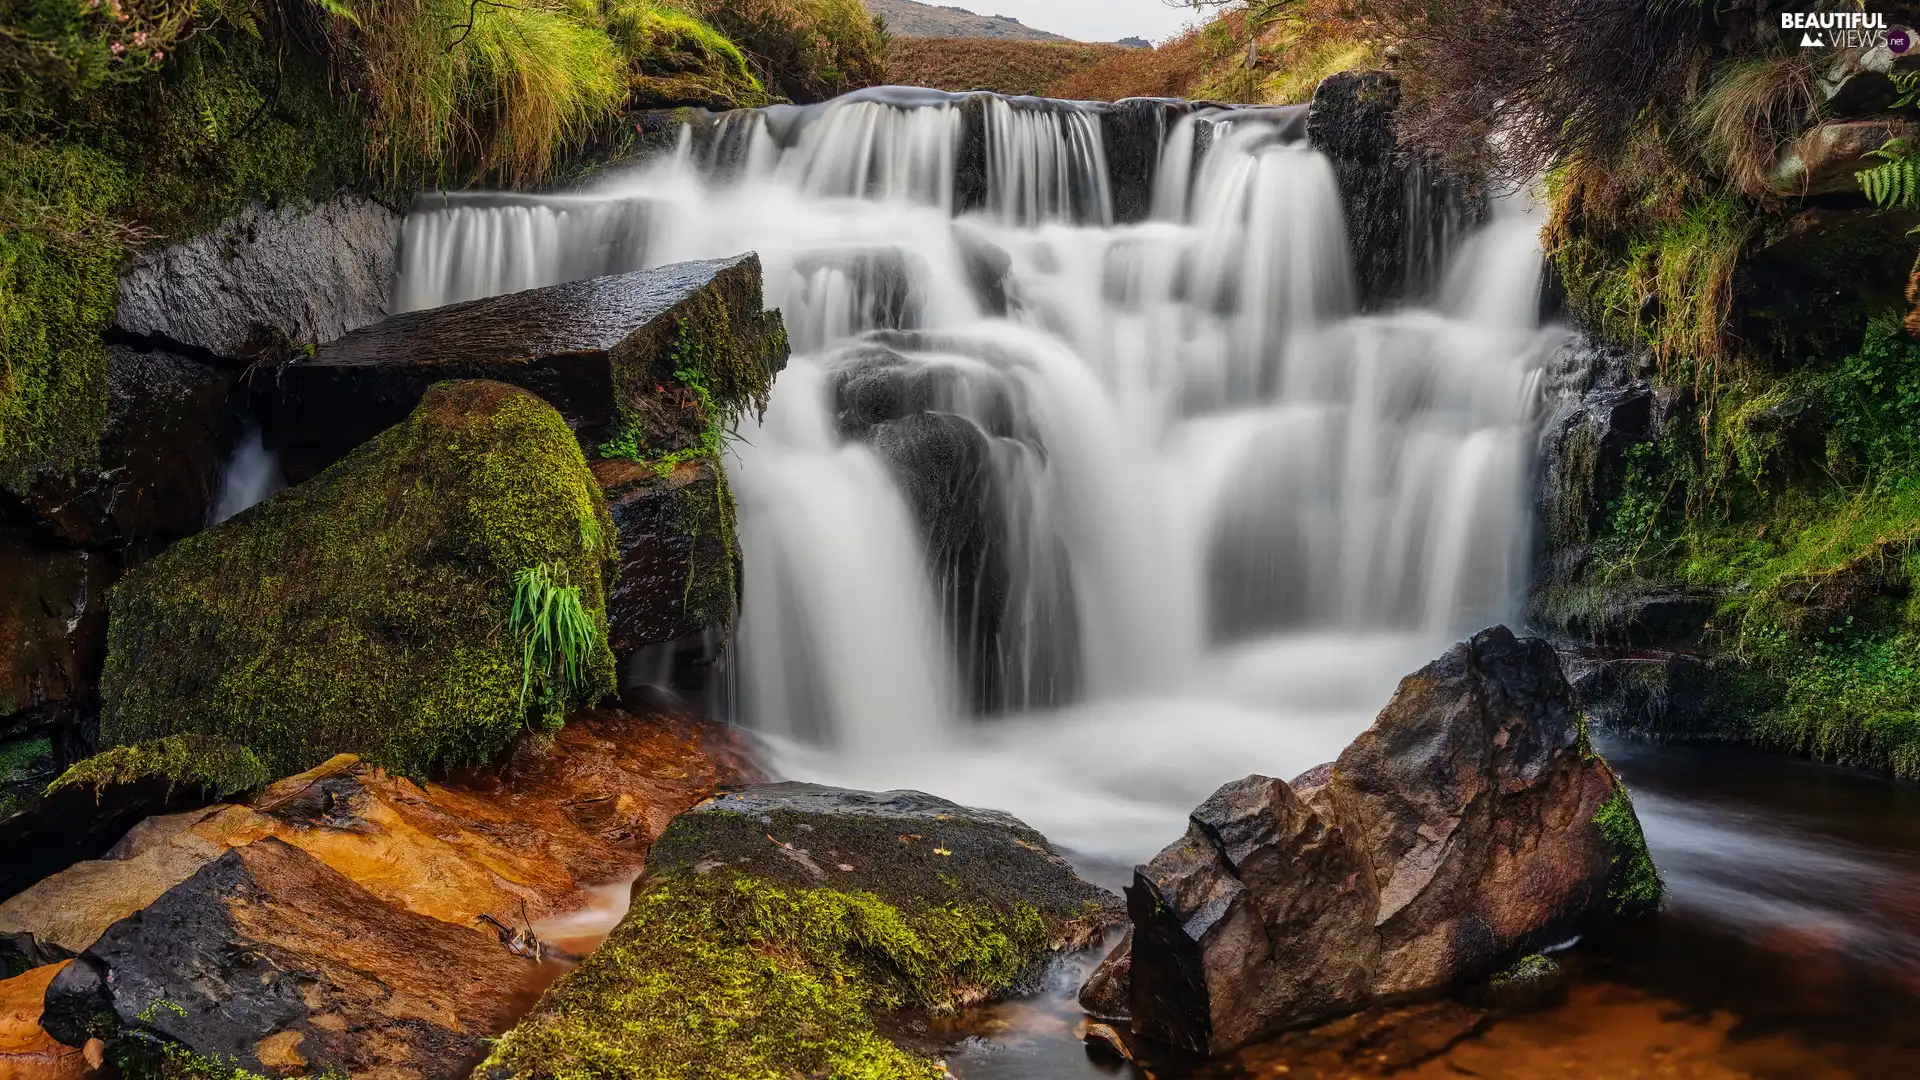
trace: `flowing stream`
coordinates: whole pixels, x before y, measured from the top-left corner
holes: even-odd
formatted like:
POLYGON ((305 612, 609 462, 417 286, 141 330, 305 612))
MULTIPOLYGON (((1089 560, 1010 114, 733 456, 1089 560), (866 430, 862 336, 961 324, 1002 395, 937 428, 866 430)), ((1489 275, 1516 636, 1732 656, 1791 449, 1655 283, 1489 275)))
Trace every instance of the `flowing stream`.
POLYGON ((1384 703, 1396 681, 1463 634, 1512 615, 1529 551, 1526 495, 1542 365, 1564 333, 1537 325, 1538 217, 1506 205, 1456 247, 1431 295, 1388 313, 1360 314, 1333 167, 1303 142, 1301 110, 1202 111, 1164 128, 1148 220, 1120 225, 1100 118, 1088 107, 1029 99, 984 99, 979 183, 968 181, 967 111, 958 97, 894 89, 815 106, 729 114, 684 137, 671 159, 606 178, 586 194, 424 200, 406 224, 396 306, 426 307, 596 274, 757 250, 765 264, 767 303, 783 310, 795 349, 763 424, 745 424, 728 457, 747 562, 744 607, 730 659, 727 709, 764 738, 789 776, 870 788, 911 787, 1015 813, 1087 861, 1120 865, 1143 859, 1179 833, 1186 813, 1222 782, 1254 771, 1288 777, 1333 757, 1384 703))
MULTIPOLYGON (((1465 633, 1515 615, 1529 548, 1527 498, 1544 364, 1566 335, 1537 323, 1539 220, 1522 204, 1501 205, 1452 247, 1423 297, 1383 313, 1360 313, 1333 169, 1302 141, 1299 110, 1208 111, 1162 129, 1147 220, 1122 224, 1098 114, 1071 103, 992 99, 972 119, 959 98, 894 88, 814 107, 730 114, 684 133, 678 153, 567 196, 451 196, 422 202, 407 223, 396 299, 403 310, 689 259, 757 251, 796 348, 763 423, 744 424, 727 462, 739 503, 747 591, 719 705, 761 736, 788 776, 873 788, 910 787, 1019 814, 1108 884, 1178 835, 1187 812, 1222 782, 1255 772, 1288 777, 1333 757, 1388 699, 1396 681, 1465 633)), ((1919 1075, 1920 845, 1911 788, 1755 755, 1607 745, 1634 792, 1672 897, 1666 914, 1565 959, 1575 978, 1565 1004, 1502 1023, 1410 1076, 1778 1078, 1919 1075)), ((1112 1075, 1074 1037, 1071 969, 1048 992, 968 1018, 952 1068, 968 1080, 1112 1075)), ((1243 1059, 1208 1066, 1205 1077, 1283 1076, 1284 1067, 1243 1059)))

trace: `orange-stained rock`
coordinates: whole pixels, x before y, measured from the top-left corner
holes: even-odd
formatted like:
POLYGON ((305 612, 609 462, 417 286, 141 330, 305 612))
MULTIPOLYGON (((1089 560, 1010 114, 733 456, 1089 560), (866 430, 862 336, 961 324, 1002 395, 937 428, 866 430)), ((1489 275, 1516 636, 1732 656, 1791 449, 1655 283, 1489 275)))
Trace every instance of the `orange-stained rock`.
POLYGON ((298 847, 382 899, 402 909, 465 927, 480 927, 483 914, 513 928, 553 919, 598 902, 594 887, 630 881, 640 868, 647 846, 671 818, 721 787, 754 778, 751 767, 723 730, 667 718, 598 710, 575 718, 544 749, 529 739, 502 775, 470 774, 456 783, 419 785, 344 755, 270 786, 246 805, 226 805, 142 822, 102 860, 77 864, 0 905, 0 939, 39 963, 80 953, 115 922, 142 909, 226 850, 272 836, 298 847))
POLYGON ((45 993, 50 982, 67 964, 62 963, 37 968, 13 978, 0 981, 0 1076, 10 1080, 77 1080, 85 1075, 86 1066, 80 1049, 60 1043, 42 1029, 40 1023, 45 993))

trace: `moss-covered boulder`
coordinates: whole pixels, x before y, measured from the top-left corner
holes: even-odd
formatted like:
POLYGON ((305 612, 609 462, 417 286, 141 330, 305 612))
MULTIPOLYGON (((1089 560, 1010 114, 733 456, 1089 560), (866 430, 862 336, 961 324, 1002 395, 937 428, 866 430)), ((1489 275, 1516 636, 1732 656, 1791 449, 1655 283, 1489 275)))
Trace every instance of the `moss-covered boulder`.
POLYGON ((612 657, 605 640, 605 578, 614 552, 614 525, 573 434, 559 414, 532 394, 496 382, 470 381, 435 385, 409 417, 309 481, 177 546, 133 572, 115 589, 102 694, 102 745, 122 745, 179 733, 214 734, 250 748, 276 773, 294 772, 346 751, 409 774, 491 757, 529 723, 597 698, 612 688, 612 657), (565 645, 551 645, 516 608, 516 598, 576 612, 565 645))
POLYGON ((841 1080, 896 1080, 943 1075, 937 1060, 879 1034, 874 1015, 898 1009, 939 1012, 1004 995, 1028 985, 1055 950, 1085 946, 1120 918, 1117 898, 1081 880, 1041 836, 1005 814, 971 809, 915 792, 867 793, 786 782, 714 798, 676 819, 654 845, 627 917, 606 944, 546 994, 533 1014, 500 1042, 478 1074, 487 1078, 658 1077, 705 1078, 831 1076, 841 1080))
POLYGON ((268 447, 282 451, 290 476, 304 476, 406 416, 431 386, 454 379, 486 378, 518 385, 544 398, 588 444, 608 443, 606 453, 664 465, 718 453, 724 434, 747 412, 764 408, 774 379, 789 355, 782 321, 764 308, 759 257, 749 254, 730 259, 688 263, 573 282, 399 315, 348 334, 260 380, 256 401, 268 447))

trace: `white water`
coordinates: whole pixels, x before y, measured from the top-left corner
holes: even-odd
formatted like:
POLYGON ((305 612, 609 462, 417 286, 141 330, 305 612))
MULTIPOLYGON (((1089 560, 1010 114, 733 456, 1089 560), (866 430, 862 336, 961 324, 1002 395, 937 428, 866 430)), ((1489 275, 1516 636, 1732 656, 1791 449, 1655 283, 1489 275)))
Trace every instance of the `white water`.
POLYGON ((286 486, 277 455, 264 447, 262 432, 257 425, 247 429, 223 468, 220 486, 207 524, 218 524, 257 504, 286 486))
POLYGON ((615 177, 591 194, 422 205, 407 224, 397 302, 411 309, 581 276, 757 250, 765 263, 767 303, 784 311, 796 350, 763 427, 745 430, 729 461, 747 561, 745 606, 732 660, 739 719, 765 736, 788 775, 864 787, 911 787, 1016 813, 1060 843, 1097 858, 1140 860, 1179 834, 1185 814, 1219 784, 1253 771, 1288 777, 1333 757, 1386 701, 1396 681, 1462 635, 1513 614, 1527 543, 1525 504, 1538 369, 1556 336, 1536 326, 1537 222, 1509 207, 1461 249, 1433 306, 1358 317, 1332 168, 1266 115, 1182 121, 1168 134, 1150 222, 1117 226, 1097 120, 1071 107, 994 101, 986 111, 987 191, 979 211, 955 216, 961 110, 937 98, 864 98, 809 110, 734 115, 671 162, 615 177), (860 385, 917 395, 949 430, 970 431, 971 464, 917 490, 903 486, 887 452, 929 446, 909 423, 864 430, 860 385), (988 556, 932 559, 914 515, 912 490, 944 491, 972 477, 963 503, 986 523, 988 556), (976 280, 1003 260, 1006 314, 976 280), (993 589, 965 588, 989 564, 993 589), (1212 146, 1194 165, 1203 124, 1212 146))

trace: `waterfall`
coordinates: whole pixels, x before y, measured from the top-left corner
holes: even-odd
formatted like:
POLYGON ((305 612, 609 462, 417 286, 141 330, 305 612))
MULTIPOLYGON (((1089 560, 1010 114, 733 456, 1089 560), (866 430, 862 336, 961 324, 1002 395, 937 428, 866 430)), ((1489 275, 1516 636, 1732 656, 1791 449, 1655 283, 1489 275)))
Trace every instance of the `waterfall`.
POLYGON ((218 524, 257 504, 282 489, 285 484, 277 454, 265 448, 261 428, 251 424, 247 429, 223 468, 219 490, 209 515, 208 525, 218 524))
POLYGON ((1515 615, 1527 548, 1526 494, 1541 365, 1560 337, 1537 324, 1538 224, 1524 205, 1508 205, 1460 245, 1424 306, 1360 313, 1333 168, 1304 142, 1302 109, 1197 110, 1164 127, 1147 221, 1117 225, 1108 131, 1095 105, 887 89, 819 105, 727 114, 686 130, 676 155, 565 196, 452 196, 421 200, 405 228, 396 304, 410 309, 597 274, 758 250, 796 350, 765 421, 729 453, 746 560, 744 608, 731 659, 736 719, 761 734, 787 775, 866 787, 910 787, 1017 813, 1058 841, 1096 858, 1142 859, 1178 833, 1187 811, 1220 783, 1254 771, 1287 777, 1332 758, 1385 702, 1396 682, 1461 634, 1515 615))

